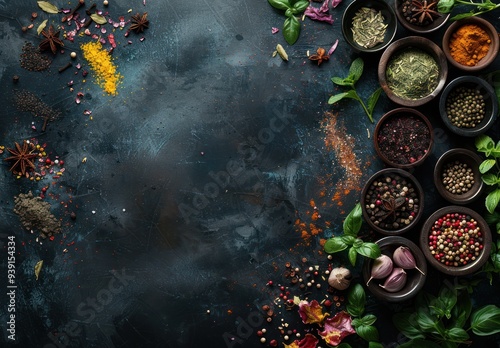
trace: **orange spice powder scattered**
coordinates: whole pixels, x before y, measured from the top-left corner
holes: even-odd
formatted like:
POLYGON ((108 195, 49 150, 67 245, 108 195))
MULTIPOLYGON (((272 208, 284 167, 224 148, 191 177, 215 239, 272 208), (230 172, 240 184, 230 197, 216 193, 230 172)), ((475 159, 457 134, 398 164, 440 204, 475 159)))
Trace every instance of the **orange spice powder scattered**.
POLYGON ((96 76, 97 84, 107 93, 111 95, 117 95, 117 86, 120 84, 123 77, 118 73, 115 65, 112 60, 112 58, 108 51, 103 48, 101 42, 89 42, 81 45, 82 52, 84 57, 88 62, 92 70, 96 76))

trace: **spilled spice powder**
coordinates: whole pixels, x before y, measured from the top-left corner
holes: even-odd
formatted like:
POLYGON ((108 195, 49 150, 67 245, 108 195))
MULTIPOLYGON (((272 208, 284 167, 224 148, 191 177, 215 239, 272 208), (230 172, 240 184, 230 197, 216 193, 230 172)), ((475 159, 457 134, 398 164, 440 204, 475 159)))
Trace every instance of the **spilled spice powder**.
POLYGON ((81 50, 82 48, 84 58, 88 61, 92 69, 96 75, 96 79, 99 86, 104 89, 105 92, 111 95, 117 95, 117 87, 121 82, 123 76, 118 73, 116 68, 108 51, 103 48, 101 42, 89 42, 81 45, 81 50))

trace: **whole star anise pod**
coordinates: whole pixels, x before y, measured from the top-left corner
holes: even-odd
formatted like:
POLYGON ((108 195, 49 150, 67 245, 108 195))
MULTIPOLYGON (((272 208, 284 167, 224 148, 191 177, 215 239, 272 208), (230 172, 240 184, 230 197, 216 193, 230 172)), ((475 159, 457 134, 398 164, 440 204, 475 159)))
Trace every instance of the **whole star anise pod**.
POLYGON ((413 0, 412 3, 413 6, 412 11, 415 13, 411 16, 417 18, 419 23, 422 24, 427 20, 430 22, 433 22, 435 17, 441 16, 441 14, 434 9, 437 5, 437 1, 427 3, 427 0, 420 1, 416 0, 413 0))
POLYGON ((396 219, 396 215, 398 210, 404 205, 406 201, 404 197, 400 197, 394 198, 395 197, 390 197, 387 199, 382 199, 382 208, 379 212, 375 214, 376 216, 381 217, 382 221, 389 217, 392 217, 393 221, 396 219))
POLYGON ((148 13, 146 12, 141 15, 138 12, 137 14, 132 16, 131 19, 132 24, 130 26, 130 30, 133 30, 140 34, 142 32, 149 27, 149 21, 147 18, 148 13))
POLYGON ((51 24, 47 31, 43 29, 41 33, 45 38, 39 45, 40 50, 46 50, 50 48, 53 54, 56 54, 58 46, 60 47, 64 46, 64 44, 59 38, 60 31, 55 31, 54 27, 51 24))
POLYGON ((26 175, 26 171, 30 168, 35 169, 34 159, 38 154, 34 153, 35 149, 34 145, 24 140, 22 147, 16 141, 14 149, 7 148, 7 150, 13 155, 3 160, 8 161, 13 161, 14 163, 9 170, 17 174, 24 176, 26 175))
POLYGON ((309 56, 309 60, 313 61, 317 61, 317 65, 319 66, 323 61, 328 61, 330 57, 328 54, 324 54, 326 53, 326 50, 325 49, 320 47, 320 48, 317 49, 317 54, 311 55, 309 56))

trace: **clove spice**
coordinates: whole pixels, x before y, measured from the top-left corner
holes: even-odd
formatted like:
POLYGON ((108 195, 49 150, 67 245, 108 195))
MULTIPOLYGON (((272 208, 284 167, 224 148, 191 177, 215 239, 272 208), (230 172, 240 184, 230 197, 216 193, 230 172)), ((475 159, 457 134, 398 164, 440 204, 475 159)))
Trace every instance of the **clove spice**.
POLYGON ((66 21, 71 19, 76 11, 77 11, 84 5, 85 1, 83 0, 79 0, 79 1, 75 7, 65 16, 61 19, 61 22, 66 22, 66 21))
POLYGON ((64 66, 63 66, 58 69, 59 73, 60 73, 66 70, 72 66, 72 64, 73 63, 69 62, 64 66))

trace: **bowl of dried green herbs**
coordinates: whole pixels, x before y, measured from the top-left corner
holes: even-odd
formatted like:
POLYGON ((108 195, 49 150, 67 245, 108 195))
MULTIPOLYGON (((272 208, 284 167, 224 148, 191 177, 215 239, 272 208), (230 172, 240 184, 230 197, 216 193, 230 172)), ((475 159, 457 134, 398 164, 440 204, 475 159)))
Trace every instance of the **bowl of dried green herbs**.
POLYGON ((445 85, 448 73, 448 65, 446 57, 440 47, 429 39, 418 36, 410 36, 398 40, 389 45, 383 53, 380 59, 378 67, 378 77, 380 85, 388 97, 394 102, 400 105, 408 107, 415 107, 423 105, 435 98, 441 91, 445 85))
POLYGON ((396 34, 397 28, 397 22, 396 15, 393 9, 389 4, 382 0, 356 0, 349 4, 344 13, 342 19, 342 32, 345 39, 357 52, 377 52, 386 48, 393 40, 396 34))

